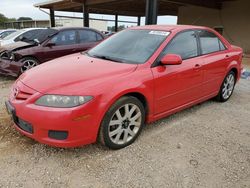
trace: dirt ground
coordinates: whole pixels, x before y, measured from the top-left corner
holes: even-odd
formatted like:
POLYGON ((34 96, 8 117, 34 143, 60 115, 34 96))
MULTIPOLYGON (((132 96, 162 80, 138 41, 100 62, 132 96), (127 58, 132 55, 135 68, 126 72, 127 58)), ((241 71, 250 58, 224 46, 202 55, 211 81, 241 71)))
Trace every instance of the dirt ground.
POLYGON ((146 126, 141 135, 135 143, 124 149, 117 151, 113 151, 105 149, 96 144, 76 149, 56 149, 38 143, 17 133, 12 126, 10 119, 5 111, 4 102, 7 98, 10 86, 15 80, 8 78, 0 77, 0 187, 59 187, 155 187, 188 188, 202 187, 221 188, 250 188, 250 80, 241 80, 238 84, 232 97, 227 103, 218 103, 212 100, 193 107, 154 123, 146 126))

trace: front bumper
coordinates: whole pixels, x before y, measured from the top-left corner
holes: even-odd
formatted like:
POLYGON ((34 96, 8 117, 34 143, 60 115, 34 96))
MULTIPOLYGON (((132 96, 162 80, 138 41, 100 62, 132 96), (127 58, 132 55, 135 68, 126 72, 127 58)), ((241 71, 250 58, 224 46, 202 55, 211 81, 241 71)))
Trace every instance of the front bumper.
POLYGON ((11 76, 16 77, 20 74, 20 72, 22 64, 21 62, 17 62, 9 60, 4 59, 0 59, 0 74, 3 75, 11 76))
MULTIPOLYGON (((41 143, 57 147, 67 148, 68 147, 76 147, 92 143, 96 141, 97 136, 101 119, 100 114, 101 113, 97 113, 97 104, 92 101, 82 106, 74 108, 67 109, 59 108, 52 108, 39 106, 35 105, 32 98, 36 98, 41 94, 35 91, 30 98, 25 100, 18 100, 14 97, 10 97, 10 100, 6 104, 8 110, 11 114, 13 118, 15 125, 14 125, 17 130, 24 135, 33 139, 41 143), (21 120, 22 125, 19 124, 21 120)), ((18 81, 19 87, 28 87, 19 82, 18 81)))

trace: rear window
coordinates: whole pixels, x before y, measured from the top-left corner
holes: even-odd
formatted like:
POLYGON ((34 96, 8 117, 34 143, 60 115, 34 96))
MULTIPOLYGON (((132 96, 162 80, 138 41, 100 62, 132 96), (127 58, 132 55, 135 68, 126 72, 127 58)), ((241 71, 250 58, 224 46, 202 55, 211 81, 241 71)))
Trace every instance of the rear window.
POLYGON ((198 31, 201 45, 202 56, 203 55, 219 51, 224 50, 226 49, 224 45, 221 41, 214 33, 207 31, 203 30, 205 31, 198 31))
POLYGON ((103 39, 101 35, 96 32, 89 30, 78 30, 79 34, 80 43, 95 42, 99 41, 103 39))

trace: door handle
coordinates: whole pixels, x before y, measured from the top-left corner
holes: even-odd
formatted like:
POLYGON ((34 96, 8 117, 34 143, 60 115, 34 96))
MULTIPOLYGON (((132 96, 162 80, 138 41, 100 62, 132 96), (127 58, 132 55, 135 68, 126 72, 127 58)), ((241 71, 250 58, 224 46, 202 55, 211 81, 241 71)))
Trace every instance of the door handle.
POLYGON ((200 64, 196 64, 194 67, 195 71, 196 70, 201 68, 201 65, 200 64))
POLYGON ((231 56, 230 55, 226 55, 225 58, 225 59, 229 59, 231 56))

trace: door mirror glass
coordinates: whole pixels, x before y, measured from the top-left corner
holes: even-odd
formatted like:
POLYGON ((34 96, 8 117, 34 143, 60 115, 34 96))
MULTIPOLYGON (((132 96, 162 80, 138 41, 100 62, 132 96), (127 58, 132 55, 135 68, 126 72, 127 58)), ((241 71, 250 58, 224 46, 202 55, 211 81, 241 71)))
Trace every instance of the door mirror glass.
POLYGON ((182 63, 182 59, 180 55, 172 54, 168 54, 164 56, 161 60, 161 64, 164 65, 180 65, 182 63))

